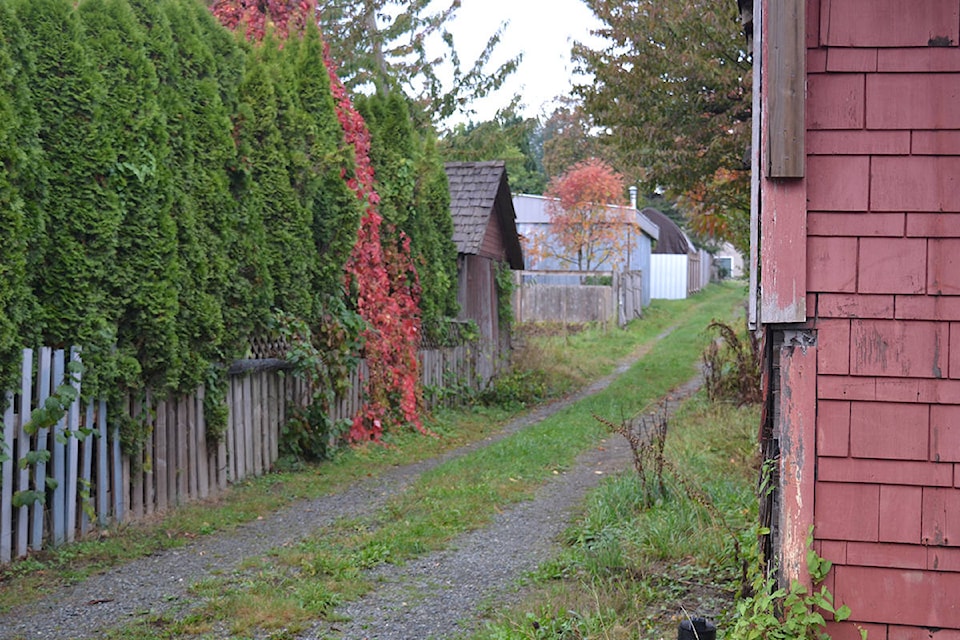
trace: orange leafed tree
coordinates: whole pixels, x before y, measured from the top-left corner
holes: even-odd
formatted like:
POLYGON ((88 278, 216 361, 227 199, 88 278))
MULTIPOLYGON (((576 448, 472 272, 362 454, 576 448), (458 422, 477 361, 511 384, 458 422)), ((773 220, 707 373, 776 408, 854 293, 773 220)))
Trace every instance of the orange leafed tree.
POLYGON ((550 241, 537 237, 530 245, 537 259, 552 258, 579 271, 591 271, 602 267, 613 268, 622 256, 628 235, 628 225, 632 222, 629 208, 621 206, 624 202, 624 178, 601 159, 592 158, 576 164, 561 176, 552 179, 544 195, 548 197, 547 211, 551 224, 550 241))

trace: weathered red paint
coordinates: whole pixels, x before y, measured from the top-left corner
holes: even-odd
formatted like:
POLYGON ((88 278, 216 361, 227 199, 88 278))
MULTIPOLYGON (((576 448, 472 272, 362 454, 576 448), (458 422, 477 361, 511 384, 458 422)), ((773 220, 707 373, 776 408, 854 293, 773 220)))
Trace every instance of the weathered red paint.
POLYGON ((820 458, 818 462, 818 479, 824 482, 839 482, 878 485, 919 486, 929 486, 950 487, 953 483, 954 464, 915 461, 881 460, 827 458, 820 458))
POLYGON ((878 56, 878 72, 917 72, 917 73, 960 71, 960 49, 953 47, 938 47, 928 48, 894 49, 880 49, 878 56))
POLYGON ((850 402, 842 401, 819 401, 817 412, 817 432, 816 436, 818 456, 826 456, 845 457, 849 455, 850 413, 850 402))
POLYGON ((910 133, 911 139, 910 153, 917 155, 960 155, 960 131, 914 131, 910 133))
POLYGON ((929 449, 929 406, 920 404, 877 402, 854 402, 851 407, 850 430, 850 455, 857 458, 905 460, 927 460, 929 449))
POLYGON ((832 211, 867 211, 869 195, 870 159, 862 156, 809 156, 807 160, 807 170, 809 183, 807 207, 811 210, 832 211))
MULTIPOLYGON (((878 632, 870 631, 869 639, 877 637, 888 640, 960 640, 960 631, 945 629, 933 629, 913 627, 907 627, 891 625, 887 636, 881 636, 878 632)), ((834 640, 838 640, 838 637, 834 636, 834 640)))
MULTIPOLYGON (((907 551, 920 554, 923 559, 917 568, 925 568, 926 553, 922 547, 914 546, 919 544, 921 539, 922 488, 915 486, 881 485, 880 490, 880 507, 879 540, 884 543, 903 543, 911 546, 907 547, 907 551)), ((849 564, 859 564, 855 557, 849 564)))
POLYGON ((923 547, 905 544, 849 542, 847 548, 847 564, 861 566, 899 568, 906 569, 926 569, 926 552, 923 547))
POLYGON ((871 211, 940 212, 960 212, 960 156, 926 156, 892 157, 874 157, 871 162, 870 191, 871 211))
POLYGON ((960 462, 960 405, 935 405, 931 407, 930 420, 931 447, 930 454, 931 459, 944 462, 960 462))
MULTIPOLYGON (((805 548, 805 533, 797 525, 809 516, 815 527, 815 549, 836 564, 825 582, 875 640, 960 640, 960 400, 960 0, 806 0, 806 168, 803 180, 783 181, 759 176, 761 322, 791 332, 801 325, 816 336, 816 347, 782 351, 781 427, 789 449, 783 472, 784 521, 792 522, 779 553, 795 563, 784 568, 795 574, 805 548)), ((854 624, 830 624, 827 629, 836 640, 860 638, 854 624)), ((759 112, 762 116, 770 78, 761 74, 759 112)), ((761 68, 770 51, 768 41, 760 47, 761 68)), ((773 0, 759 0, 761 14, 773 0)))
POLYGON ((878 63, 878 50, 867 48, 838 48, 828 50, 827 56, 826 71, 833 72, 876 72, 878 63))
POLYGON ((807 285, 812 291, 843 292, 855 292, 857 272, 856 252, 857 238, 829 237, 807 237, 807 285))
POLYGON ((907 213, 907 236, 932 237, 960 237, 960 213, 938 213, 934 214, 928 213, 907 213))
POLYGON ((850 566, 836 566, 835 590, 838 604, 847 604, 853 611, 864 612, 870 621, 876 623, 892 623, 908 626, 941 627, 960 629, 960 601, 955 594, 960 593, 960 574, 912 570, 850 566))
POLYGON ((862 293, 886 293, 909 294, 924 293, 926 281, 926 259, 927 243, 924 239, 902 238, 880 238, 866 237, 859 240, 858 269, 858 291, 862 293))
POLYGON ((960 378, 960 323, 950 323, 950 341, 949 364, 949 378, 956 379, 960 378))
POLYGON ((822 74, 808 75, 807 98, 807 109, 806 113, 808 129, 858 129, 863 127, 865 122, 864 104, 865 76, 861 74, 830 75, 822 74))
POLYGON ((957 43, 960 24, 957 4, 946 0, 828 0, 821 9, 820 40, 822 45, 838 47, 906 47, 927 46, 930 39, 939 35, 957 43), (863 9, 865 1, 872 5, 868 12, 863 9), (909 7, 910 11, 904 11, 905 6, 909 7))
POLYGON ((821 294, 818 298, 818 315, 823 318, 895 318, 895 301, 900 299, 892 295, 860 295, 838 294, 821 294))
POLYGON ((948 325, 936 322, 868 319, 853 319, 851 323, 850 341, 851 355, 851 371, 854 375, 932 378, 945 378, 947 370, 948 325))
POLYGON ((818 323, 818 339, 823 339, 833 346, 828 350, 818 350, 818 372, 824 374, 845 374, 850 372, 850 321, 843 319, 821 319, 818 323))
POLYGON ((851 541, 877 541, 879 536, 879 486, 875 485, 848 483, 818 482, 816 486, 815 519, 815 533, 818 538, 851 541))
POLYGON ((788 584, 794 580, 807 585, 810 581, 806 561, 806 543, 810 528, 814 522, 814 476, 815 460, 817 347, 813 335, 805 332, 791 332, 786 335, 780 352, 782 409, 781 413, 780 460, 780 475, 784 488, 781 494, 782 507, 780 529, 783 542, 780 556, 781 580, 788 584))
POLYGON ((807 152, 811 155, 836 155, 840 154, 855 155, 902 155, 909 154, 911 150, 911 134, 907 131, 827 130, 810 130, 807 135, 807 152))
POLYGON ((953 488, 924 487, 923 492, 922 509, 921 540, 922 544, 930 546, 949 546, 956 547, 960 546, 960 492, 953 488))
POLYGON ((960 297, 904 296, 896 296, 895 301, 896 319, 917 320, 960 321, 960 297))
POLYGON ((960 295, 960 239, 930 239, 928 243, 929 257, 927 279, 929 293, 937 295, 960 295))
POLYGON ((866 80, 866 102, 871 107, 867 110, 866 125, 867 129, 926 129, 931 130, 960 128, 960 110, 953 108, 960 99, 960 77, 955 73, 883 73, 867 75, 866 80))

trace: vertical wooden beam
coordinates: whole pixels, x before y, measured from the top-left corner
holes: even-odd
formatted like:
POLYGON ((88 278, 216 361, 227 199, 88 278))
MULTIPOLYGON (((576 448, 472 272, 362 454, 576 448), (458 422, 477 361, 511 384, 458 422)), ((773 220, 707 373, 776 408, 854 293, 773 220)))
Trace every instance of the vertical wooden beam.
POLYGON ((177 447, 176 452, 176 498, 178 505, 186 502, 189 496, 188 441, 189 432, 187 410, 187 397, 181 395, 176 398, 177 447))
MULTIPOLYGON (((144 444, 139 445, 138 450, 131 455, 130 476, 129 486, 131 495, 130 503, 130 511, 132 519, 137 520, 142 519, 144 512, 144 480, 146 473, 146 465, 144 444)), ((139 422, 147 420, 147 412, 138 396, 133 398, 129 410, 132 419, 139 422)))
POLYGON ((81 496, 80 532, 83 537, 90 531, 91 523, 87 512, 93 509, 93 497, 90 491, 93 486, 93 476, 92 472, 93 458, 93 449, 98 439, 94 437, 95 431, 95 400, 90 399, 87 405, 84 422, 84 426, 87 432, 83 439, 82 466, 81 473, 85 495, 81 496))
POLYGON ((108 437, 106 400, 101 398, 98 402, 97 419, 97 512, 97 525, 102 527, 107 524, 110 507, 109 502, 109 496, 110 478, 108 460, 108 437))
MULTIPOLYGON (((51 392, 51 373, 52 349, 48 347, 41 347, 38 368, 39 393, 37 407, 43 407, 51 392)), ((30 546, 35 551, 41 551, 44 529, 45 504, 37 500, 31 507, 30 546)), ((39 461, 35 464, 34 473, 34 490, 46 494, 46 462, 39 461)), ((36 451, 46 451, 48 447, 48 428, 42 428, 37 431, 36 440, 36 451)))
POLYGON ((14 430, 14 397, 12 391, 4 394, 3 445, 2 451, 7 454, 0 467, 0 522, 0 563, 9 563, 12 558, 12 506, 13 484, 14 430))
POLYGON ((198 482, 200 441, 198 436, 197 417, 196 409, 197 405, 196 394, 184 395, 182 400, 186 406, 187 426, 187 462, 186 466, 188 491, 189 500, 195 500, 199 493, 199 480, 198 482))
POLYGON ((156 510, 162 512, 168 508, 168 469, 169 451, 167 439, 168 435, 167 416, 168 409, 167 404, 168 400, 166 398, 157 402, 156 411, 156 421, 154 429, 154 456, 153 465, 156 476, 156 510))
MULTIPOLYGON (((765 324, 799 323, 806 321, 806 181, 772 176, 769 172, 774 145, 770 139, 783 135, 772 122, 777 90, 771 62, 778 32, 771 23, 771 5, 792 5, 802 0, 765 0, 759 16, 761 37, 758 43, 763 68, 761 78, 761 148, 764 155, 761 164, 766 173, 760 177, 759 189, 758 252, 760 281, 759 322, 765 324)), ((803 15, 803 6, 791 13, 788 6, 778 7, 781 23, 787 22, 790 15, 803 15)), ((780 25, 780 29, 804 29, 803 20, 795 25, 780 25)), ((805 38, 800 38, 797 43, 800 52, 805 52, 805 38)), ((805 62, 799 69, 805 73, 805 62)), ((804 124, 801 119, 799 125, 802 129, 804 124)))
MULTIPOLYGON (((54 546, 59 546, 66 542, 66 507, 65 503, 66 489, 66 448, 65 444, 66 416, 62 415, 53 427, 53 440, 50 444, 51 454, 51 475, 55 484, 52 494, 51 516, 52 542, 54 546)), ((63 349, 58 349, 54 352, 53 361, 53 369, 51 383, 51 395, 55 394, 57 390, 65 381, 65 353, 63 349)), ((43 491, 39 486, 38 490, 43 491)))
MULTIPOLYGON (((68 439, 66 443, 66 465, 67 481, 65 501, 66 505, 66 536, 68 542, 74 542, 77 525, 77 510, 78 506, 77 497, 80 472, 79 465, 79 441, 78 437, 80 426, 80 374, 70 373, 71 383, 78 395, 71 404, 68 411, 67 422, 68 439)), ((71 347, 69 355, 69 362, 80 362, 80 354, 77 347, 71 347)))
POLYGON ((780 470, 782 507, 780 517, 781 545, 780 552, 782 584, 788 585, 794 580, 810 587, 809 574, 806 561, 807 537, 813 522, 816 454, 815 439, 817 401, 816 396, 817 346, 815 331, 787 331, 780 352, 781 403, 780 470))
POLYGON ((205 388, 201 385, 197 392, 195 400, 196 404, 196 413, 198 456, 198 484, 199 498, 206 499, 209 495, 210 476, 209 478, 209 457, 204 410, 205 388))
POLYGON ((155 462, 156 452, 154 445, 154 438, 156 431, 156 415, 154 408, 153 396, 149 388, 146 392, 146 399, 142 411, 143 418, 149 425, 148 434, 144 442, 144 469, 143 473, 144 481, 144 507, 146 515, 151 515, 155 512, 156 504, 155 478, 157 471, 155 462))
POLYGON ((767 176, 774 178, 800 178, 804 177, 805 153, 805 126, 804 105, 806 78, 805 0, 777 0, 768 4, 768 60, 765 69, 768 92, 768 134, 767 176))
MULTIPOLYGON (((30 421, 32 414, 32 409, 31 405, 33 389, 32 381, 33 359, 33 349, 24 349, 22 353, 20 412, 20 423, 17 434, 17 455, 19 471, 18 476, 18 491, 29 491, 29 468, 24 459, 29 451, 30 447, 30 438, 26 433, 24 427, 30 421)), ((22 557, 27 554, 28 536, 28 506, 24 505, 18 509, 17 521, 18 525, 16 546, 17 556, 22 557)))

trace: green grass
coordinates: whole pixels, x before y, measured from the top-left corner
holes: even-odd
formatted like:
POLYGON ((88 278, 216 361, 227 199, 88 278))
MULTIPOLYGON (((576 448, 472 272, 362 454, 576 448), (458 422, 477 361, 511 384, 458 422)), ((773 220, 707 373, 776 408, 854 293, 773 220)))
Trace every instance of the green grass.
POLYGON ((511 640, 549 638, 601 638, 614 640, 640 638, 674 638, 683 615, 709 615, 722 628, 740 582, 741 568, 736 559, 734 539, 747 551, 752 547, 750 537, 756 518, 756 430, 759 419, 758 407, 709 404, 700 393, 669 420, 666 457, 679 472, 667 475, 667 496, 659 498, 648 508, 642 508, 647 501, 638 474, 631 472, 609 479, 590 496, 583 517, 567 531, 565 553, 538 569, 522 603, 491 615, 487 628, 472 636, 473 640, 511 640), (689 486, 706 495, 716 509, 708 510, 690 496, 689 486))
MULTIPOLYGON (((206 598, 203 607, 180 620, 160 618, 120 630, 118 636, 147 638, 244 636, 258 629, 278 633, 291 633, 314 619, 327 616, 337 603, 357 596, 368 588, 360 572, 383 562, 397 562, 441 547, 463 532, 484 525, 506 504, 527 498, 548 475, 571 464, 576 455, 607 434, 591 414, 616 416, 633 414, 691 376, 707 337, 701 331, 712 318, 728 318, 742 297, 742 287, 715 286, 689 301, 655 305, 644 320, 632 323, 628 331, 586 331, 543 346, 544 356, 559 350, 569 359, 562 366, 575 371, 586 381, 612 371, 617 362, 671 326, 679 327, 605 391, 586 399, 521 432, 425 473, 410 489, 392 499, 379 514, 364 520, 339 521, 290 549, 280 549, 252 561, 232 575, 211 579, 195 587, 196 596, 206 598)), ((321 495, 392 466, 430 457, 444 450, 486 437, 515 412, 473 406, 462 411, 441 411, 430 420, 430 428, 444 436, 438 439, 399 435, 391 438, 391 447, 370 446, 349 451, 332 462, 294 473, 274 474, 239 487, 218 503, 185 509, 153 527, 133 527, 94 545, 128 549, 126 558, 181 542, 200 531, 209 531, 214 521, 221 530, 264 514, 294 500, 321 495)), ((17 584, 47 589, 58 585, 44 571, 11 571, 2 588, 9 599, 17 584)), ((47 569, 67 564, 64 549, 47 557, 47 569)), ((74 567, 95 554, 92 549, 72 553, 74 567)), ((89 563, 89 572, 105 566, 89 563)))

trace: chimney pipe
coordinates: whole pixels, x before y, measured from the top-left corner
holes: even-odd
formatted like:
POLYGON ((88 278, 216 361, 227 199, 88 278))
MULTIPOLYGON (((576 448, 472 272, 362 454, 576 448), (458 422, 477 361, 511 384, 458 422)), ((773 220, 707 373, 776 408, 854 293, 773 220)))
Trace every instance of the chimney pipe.
POLYGON ((630 196, 630 200, 631 208, 636 209, 637 207, 637 196, 638 190, 637 186, 631 185, 628 189, 630 196))

